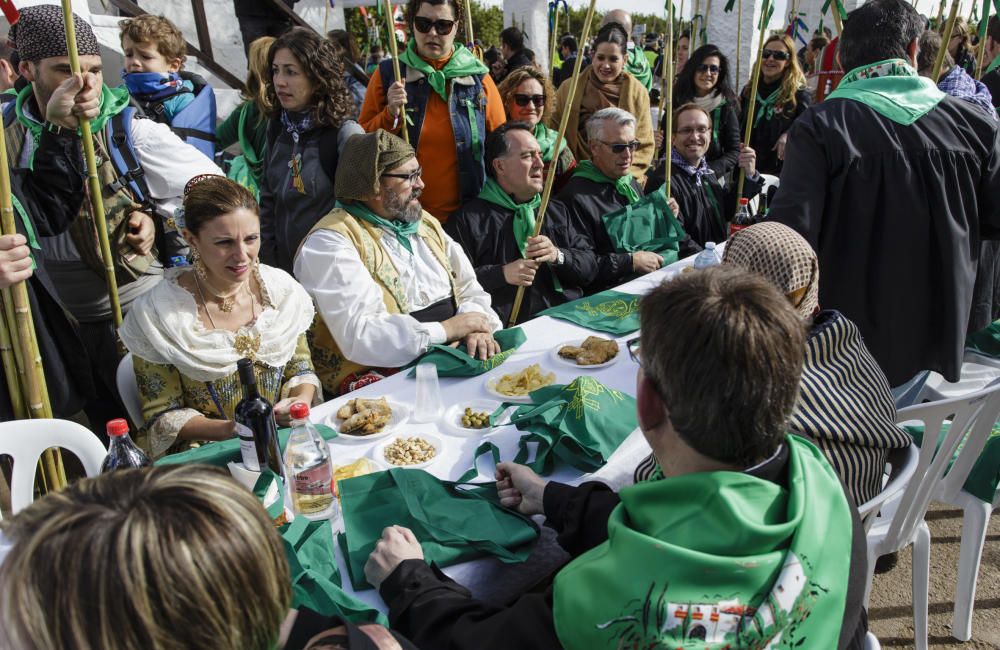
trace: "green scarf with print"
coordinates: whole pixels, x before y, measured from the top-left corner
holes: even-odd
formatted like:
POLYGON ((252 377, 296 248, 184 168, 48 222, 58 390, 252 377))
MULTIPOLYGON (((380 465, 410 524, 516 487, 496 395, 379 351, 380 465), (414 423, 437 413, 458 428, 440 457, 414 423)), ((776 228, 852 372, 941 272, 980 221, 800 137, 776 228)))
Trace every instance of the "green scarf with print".
POLYGON ((636 203, 641 198, 639 193, 634 186, 632 180, 633 178, 631 174, 627 174, 617 179, 612 179, 604 174, 596 167, 592 161, 585 160, 579 162, 573 174, 574 177, 578 176, 597 183, 608 184, 614 185, 616 192, 627 199, 629 205, 636 203))
POLYGON ((401 62, 425 75, 432 89, 447 103, 448 99, 447 80, 459 77, 487 74, 489 69, 461 44, 455 44, 452 56, 441 70, 437 70, 418 55, 416 51, 415 41, 411 39, 406 49, 399 57, 401 62))
POLYGON ((758 93, 756 97, 756 101, 757 109, 754 122, 756 128, 762 119, 769 121, 773 118, 776 108, 778 99, 781 91, 781 86, 771 93, 768 97, 764 98, 758 93))
MULTIPOLYGON (((543 123, 539 122, 536 126, 533 134, 540 147, 543 161, 547 163, 552 161, 557 157, 554 152, 555 142, 558 136, 558 132, 547 127, 543 123)), ((565 138, 562 139, 560 149, 560 155, 567 147, 567 143, 565 138)))
POLYGON ((483 188, 478 196, 479 198, 514 212, 513 230, 517 244, 522 256, 525 256, 528 238, 533 237, 536 224, 536 212, 540 206, 541 198, 538 193, 529 201, 525 203, 516 203, 493 178, 487 178, 483 188))
POLYGON ((901 59, 891 59, 850 70, 843 78, 835 91, 828 95, 827 99, 841 98, 861 102, 885 117, 904 126, 912 124, 936 106, 946 96, 932 80, 919 76, 914 68, 901 59))
POLYGON ((420 221, 408 222, 401 220, 388 220, 376 214, 364 205, 358 202, 342 203, 338 201, 335 206, 343 209, 356 218, 388 230, 394 235, 399 243, 412 255, 413 249, 409 237, 418 233, 420 221))
MULTIPOLYGON (((129 104, 130 98, 128 91, 125 87, 113 88, 103 85, 99 105, 99 113, 97 117, 90 121, 91 131, 95 135, 101 132, 108 120, 122 111, 129 104)), ((24 111, 24 103, 34 96, 32 87, 30 84, 21 90, 16 99, 15 108, 17 119, 31 134, 36 144, 40 137, 43 124, 29 117, 24 111)), ((77 133, 80 132, 78 126, 77 133)))
POLYGON ((634 47, 628 50, 625 67, 626 71, 638 80, 646 90, 650 91, 652 87, 652 71, 649 62, 644 53, 638 47, 634 47))
POLYGON ((742 472, 704 472, 639 483, 620 490, 621 502, 608 520, 608 540, 573 560, 556 575, 553 596, 554 625, 562 646, 568 650, 635 648, 718 650, 726 648, 836 648, 843 621, 850 568, 852 536, 852 513, 836 473, 814 445, 796 436, 786 436, 789 454, 786 487, 742 472))

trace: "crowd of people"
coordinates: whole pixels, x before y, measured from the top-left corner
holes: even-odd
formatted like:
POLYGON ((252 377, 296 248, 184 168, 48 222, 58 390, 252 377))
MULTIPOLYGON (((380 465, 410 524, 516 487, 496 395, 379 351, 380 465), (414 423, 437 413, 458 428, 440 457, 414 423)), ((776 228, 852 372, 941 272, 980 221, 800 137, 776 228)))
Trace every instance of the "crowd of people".
MULTIPOLYGON (((694 603, 727 593, 747 604, 781 586, 793 562, 807 568, 811 602, 773 624, 812 647, 862 648, 865 634, 865 546, 855 507, 878 494, 889 453, 911 442, 894 421, 903 397, 932 370, 957 380, 966 336, 1000 316, 1000 186, 1000 18, 990 18, 979 62, 972 28, 962 23, 947 45, 904 0, 871 0, 851 13, 839 38, 819 32, 800 51, 787 33, 764 40, 755 97, 717 45, 676 38, 670 134, 660 104, 663 58, 656 34, 637 45, 627 11, 608 11, 589 43, 558 36, 560 63, 550 79, 514 26, 481 59, 457 38, 466 6, 458 0, 407 0, 398 69, 373 46, 364 57, 351 34, 286 26, 247 41, 248 69, 242 103, 228 116, 217 115, 212 86, 185 69, 184 36, 167 18, 147 15, 121 21, 122 85, 108 86, 91 26, 74 17, 82 74, 72 75, 60 7, 26 7, 9 36, 13 64, 0 60, 4 125, 19 234, 0 236, 0 287, 26 280, 55 417, 86 416, 95 431, 125 413, 116 384, 120 343, 128 350, 142 405, 137 441, 152 459, 237 435, 233 410, 242 396, 236 362, 247 357, 280 425, 288 425, 293 402, 319 403, 391 376, 437 344, 451 344, 484 361, 501 351, 494 334, 548 308, 603 291, 663 266, 659 252, 626 249, 609 232, 605 217, 661 198, 683 230, 681 258, 728 239, 719 267, 682 275, 642 298, 642 332, 628 347, 637 364, 637 419, 652 452, 635 470, 635 484, 617 494, 600 484, 560 486, 513 462, 497 465, 500 502, 527 515, 544 515, 573 559, 547 586, 503 608, 485 605, 427 563, 411 531, 388 527, 366 566, 367 579, 381 592, 402 648, 593 648, 650 595, 694 603), (81 119, 91 120, 124 323, 115 328, 77 128, 81 119), (760 223, 732 231, 739 200, 757 198, 760 223), (837 86, 823 86, 824 62, 833 58, 845 73, 837 86), (685 494, 747 495, 680 506, 685 494), (544 215, 538 214, 546 181, 554 187, 544 215), (933 63, 944 46, 944 66, 935 80, 933 63), (526 296, 514 319, 515 292, 526 296)), ((259 534, 262 543, 231 556, 261 569, 255 583, 233 585, 263 602, 260 610, 239 611, 244 638, 183 637, 183 647, 273 647, 276 640, 312 636, 280 626, 289 603, 287 568, 275 554, 271 525, 227 480, 201 468, 103 476, 37 503, 0 527, 9 547, 0 582, 20 585, 26 605, 0 598, 0 647, 155 647, 206 608, 237 616, 239 606, 192 587, 169 616, 129 619, 132 630, 111 640, 109 627, 82 625, 69 603, 50 625, 36 617, 54 598, 25 574, 69 575, 74 562, 90 563, 105 580, 130 573, 108 553, 65 556, 32 538, 67 536, 136 549, 165 534, 188 548, 174 573, 147 559, 149 585, 134 590, 153 599, 175 592, 197 565, 198 548, 259 534), (210 488, 234 513, 195 498, 210 488), (180 496, 158 502, 159 489, 180 496)), ((101 608, 124 608, 99 585, 81 580, 69 594, 102 594, 101 608)), ((236 565, 216 567, 221 582, 241 579, 236 565)), ((12 418, 12 405, 0 390, 0 416, 12 418)), ((239 19, 245 35, 258 27, 249 13, 239 19)))

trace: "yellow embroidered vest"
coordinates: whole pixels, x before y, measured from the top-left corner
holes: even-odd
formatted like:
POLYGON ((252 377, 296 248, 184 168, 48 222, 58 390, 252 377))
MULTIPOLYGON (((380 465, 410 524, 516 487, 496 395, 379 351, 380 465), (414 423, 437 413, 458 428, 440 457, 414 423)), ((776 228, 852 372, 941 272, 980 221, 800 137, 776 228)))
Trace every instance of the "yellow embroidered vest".
MULTIPOLYGON (((313 226, 309 234, 322 229, 333 231, 345 236, 355 246, 362 261, 381 291, 386 310, 392 314, 406 314, 411 311, 397 271, 390 258, 379 242, 383 232, 379 227, 354 217, 341 208, 335 208, 313 226)), ((325 391, 334 396, 341 394, 341 385, 352 375, 359 375, 371 369, 345 358, 318 311, 308 337, 314 365, 325 391)), ((418 233, 447 272, 457 304, 454 272, 449 262, 446 250, 446 237, 437 219, 424 211, 418 233)))

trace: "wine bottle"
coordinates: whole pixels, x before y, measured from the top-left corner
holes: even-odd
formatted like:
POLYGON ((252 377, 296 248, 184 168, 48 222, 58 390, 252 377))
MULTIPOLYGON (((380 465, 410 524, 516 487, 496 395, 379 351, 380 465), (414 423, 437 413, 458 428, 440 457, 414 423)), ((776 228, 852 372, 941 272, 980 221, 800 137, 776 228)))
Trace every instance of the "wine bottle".
POLYGON ((260 471, 267 466, 278 475, 284 477, 277 437, 277 429, 274 418, 272 405, 259 394, 253 364, 249 358, 239 359, 237 366, 245 397, 236 405, 235 416, 237 434, 240 439, 244 466, 253 471, 260 471), (252 454, 250 443, 252 439, 252 454))

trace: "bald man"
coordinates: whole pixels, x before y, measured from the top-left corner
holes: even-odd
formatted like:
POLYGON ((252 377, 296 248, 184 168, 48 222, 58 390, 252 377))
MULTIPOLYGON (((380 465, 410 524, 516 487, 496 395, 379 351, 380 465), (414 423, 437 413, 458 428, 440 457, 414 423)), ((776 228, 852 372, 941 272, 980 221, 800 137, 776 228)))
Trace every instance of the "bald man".
POLYGON ((614 21, 622 25, 629 37, 627 58, 625 68, 629 73, 642 83, 648 92, 652 86, 652 71, 649 63, 641 49, 636 47, 632 40, 632 30, 633 26, 631 16, 628 12, 622 9, 613 9, 606 14, 602 22, 602 26, 614 21))

